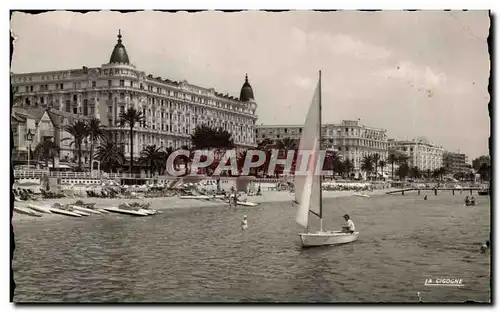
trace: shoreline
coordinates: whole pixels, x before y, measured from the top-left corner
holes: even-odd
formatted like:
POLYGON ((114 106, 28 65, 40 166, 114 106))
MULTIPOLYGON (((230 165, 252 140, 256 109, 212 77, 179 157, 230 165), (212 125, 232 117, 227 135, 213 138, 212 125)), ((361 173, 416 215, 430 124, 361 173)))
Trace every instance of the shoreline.
MULTIPOLYGON (((151 204, 150 208, 160 211, 171 209, 209 208, 228 204, 224 201, 203 200, 193 199, 181 199, 176 195, 171 197, 165 197, 134 199, 98 198, 81 198, 77 197, 73 198, 46 199, 35 201, 13 202, 21 207, 25 207, 29 203, 37 204, 45 206, 52 205, 53 203, 70 204, 78 200, 88 203, 96 203, 96 207, 116 206, 121 203, 128 202, 148 202, 151 204)), ((259 196, 246 196, 248 201, 261 204, 268 203, 290 202, 294 200, 294 194, 287 191, 265 191, 259 196)), ((52 220, 72 217, 56 214, 44 214, 40 217, 35 217, 18 213, 13 211, 12 219, 11 220, 12 224, 21 222, 42 221, 52 220)), ((323 191, 322 196, 325 199, 331 198, 352 197, 357 191, 347 190, 345 191, 323 191)), ((378 189, 371 191, 365 191, 361 193, 373 196, 387 195, 386 192, 397 190, 397 188, 387 188, 385 189, 378 189)), ((97 217, 104 217, 97 214, 81 218, 97 217)))

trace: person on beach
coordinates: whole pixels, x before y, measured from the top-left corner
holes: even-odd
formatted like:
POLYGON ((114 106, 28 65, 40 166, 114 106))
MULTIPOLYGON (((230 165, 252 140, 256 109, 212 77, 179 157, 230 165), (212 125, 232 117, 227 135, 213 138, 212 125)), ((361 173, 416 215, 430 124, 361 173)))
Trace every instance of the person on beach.
POLYGON ((241 226, 242 230, 246 230, 248 227, 247 221, 247 217, 248 216, 244 215, 243 220, 241 222, 241 226))
POLYGON ((467 205, 471 203, 470 202, 469 196, 466 196, 465 200, 465 204, 467 205))
POLYGON ((342 232, 354 233, 355 229, 355 226, 353 222, 350 218, 348 214, 345 214, 343 218, 344 218, 346 222, 346 226, 342 227, 342 232))
POLYGON ((475 205, 476 201, 473 195, 470 200, 470 204, 473 205, 475 205))
POLYGON ((424 200, 427 200, 427 195, 425 195, 424 200))
POLYGON ((484 243, 486 244, 481 245, 481 253, 486 253, 490 248, 490 241, 488 240, 484 243))

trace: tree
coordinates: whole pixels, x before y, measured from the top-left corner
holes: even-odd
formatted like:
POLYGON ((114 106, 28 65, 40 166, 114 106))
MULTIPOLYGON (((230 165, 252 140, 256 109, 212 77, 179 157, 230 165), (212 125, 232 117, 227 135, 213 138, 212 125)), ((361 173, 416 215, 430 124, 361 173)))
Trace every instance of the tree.
POLYGON ((191 143, 194 149, 198 150, 209 149, 225 150, 234 147, 234 141, 231 134, 227 131, 221 128, 212 128, 208 126, 204 125, 198 125, 191 136, 191 143))
POLYGON ((330 170, 333 172, 332 177, 333 179, 335 175, 335 173, 339 173, 339 175, 342 171, 339 164, 341 163, 340 158, 340 157, 337 151, 327 150, 325 154, 325 159, 322 170, 330 170))
POLYGON ((122 166, 124 162, 124 156, 121 149, 112 139, 106 138, 103 142, 102 140, 100 144, 97 148, 95 157, 100 161, 102 170, 111 172, 118 167, 122 166))
POLYGON ((45 161, 45 166, 48 167, 48 161, 52 159, 52 165, 54 169, 55 167, 55 158, 59 155, 60 149, 60 147, 54 142, 50 139, 48 138, 44 138, 36 147, 34 153, 38 159, 45 161))
POLYGON ((376 178, 378 178, 378 164, 380 160, 380 154, 376 153, 372 155, 372 159, 374 168, 374 173, 375 171, 376 178))
POLYGON ((348 176, 352 173, 354 169, 354 165, 353 161, 348 158, 346 158, 343 162, 344 170, 348 175, 348 176))
POLYGON ((93 118, 87 122, 88 131, 88 135, 90 139, 91 144, 90 157, 90 165, 92 169, 92 164, 94 153, 94 148, 96 141, 104 139, 106 134, 105 133, 104 127, 105 126, 101 125, 100 120, 96 118, 93 118))
POLYGON ((366 172, 366 173, 368 177, 373 171, 373 159, 371 155, 368 155, 363 157, 361 166, 361 170, 366 172))
POLYGON ((152 177, 155 170, 161 167, 162 162, 163 158, 163 152, 160 147, 158 147, 155 145, 148 145, 140 152, 141 162, 148 165, 150 172, 150 176, 152 177))
POLYGON ((380 160, 378 163, 378 164, 381 169, 382 175, 384 171, 385 166, 386 168, 387 162, 383 160, 380 160))
POLYGON ((480 175, 481 181, 490 181, 491 175, 491 165, 487 163, 482 163, 479 168, 478 172, 480 175))
MULTIPOLYGON (((84 139, 88 136, 88 126, 86 122, 79 120, 73 124, 65 126, 64 129, 67 132, 73 137, 73 141, 71 141, 70 146, 74 144, 76 151, 77 149, 78 169, 81 170, 82 168, 82 162, 81 157, 82 143, 84 139)), ((66 138, 60 141, 65 141, 71 138, 66 138)))
POLYGON ((403 162, 398 168, 396 173, 400 179, 401 180, 405 179, 408 175, 410 169, 409 168, 408 164, 405 162, 403 162))
POLYGON ((391 178, 394 179, 394 164, 397 163, 398 159, 398 154, 394 151, 390 153, 388 157, 388 161, 391 165, 392 167, 391 174, 391 178))
POLYGON ((264 138, 263 140, 258 143, 257 147, 258 149, 262 149, 262 150, 273 144, 272 140, 271 140, 268 138, 264 138))
POLYGON ((478 173, 482 164, 486 164, 491 166, 490 156, 484 155, 477 158, 472 161, 472 165, 473 169, 478 173))
POLYGON ((441 168, 438 168, 433 171, 433 175, 435 178, 439 178, 441 181, 443 177, 447 172, 446 169, 443 167, 439 167, 441 168))
POLYGON ((294 150, 298 147, 295 140, 292 139, 287 137, 280 140, 276 143, 276 147, 281 150, 287 150, 285 151, 294 150))
POLYGON ((411 178, 417 179, 421 177, 421 173, 418 167, 415 166, 411 168, 409 174, 411 178))
POLYGON ((145 121, 145 117, 141 112, 137 110, 133 107, 129 107, 126 111, 121 112, 119 116, 120 122, 122 126, 128 125, 129 129, 130 141, 130 172, 132 175, 133 169, 133 131, 136 124, 140 123, 145 121))

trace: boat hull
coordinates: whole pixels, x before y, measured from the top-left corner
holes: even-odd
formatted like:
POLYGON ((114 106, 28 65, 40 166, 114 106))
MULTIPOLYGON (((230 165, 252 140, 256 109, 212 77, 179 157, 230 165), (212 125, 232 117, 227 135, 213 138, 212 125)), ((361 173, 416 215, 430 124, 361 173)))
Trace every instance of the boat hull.
POLYGON ((183 195, 178 198, 182 199, 212 199, 213 197, 205 195, 183 195))
POLYGON ((65 210, 56 208, 50 208, 51 212, 56 214, 67 215, 65 216, 81 217, 81 215, 77 213, 70 211, 65 210))
POLYGON ((361 197, 370 198, 370 196, 365 194, 359 193, 353 193, 354 197, 355 196, 361 197))
POLYGON ((69 206, 78 212, 78 213, 82 212, 98 214, 102 214, 101 212, 94 209, 92 209, 84 207, 73 205, 69 206))
POLYGON ((28 204, 27 207, 38 212, 40 212, 50 214, 52 213, 49 208, 50 207, 41 206, 32 204, 28 204))
POLYGON ((128 210, 112 207, 104 207, 101 209, 108 210, 106 211, 117 213, 130 215, 135 216, 146 216, 149 214, 142 212, 130 210, 128 210))
POLYGON ((248 202, 242 202, 238 201, 237 204, 239 205, 253 207, 260 205, 258 203, 248 202))
POLYGON ((301 241, 303 247, 311 247, 331 245, 337 245, 344 244, 356 241, 359 235, 359 232, 349 233, 342 232, 338 231, 333 231, 331 232, 304 233, 299 234, 301 241))
POLYGON ((17 206, 14 206, 13 208, 15 212, 22 214, 23 214, 36 217, 41 217, 42 215, 43 214, 34 211, 28 208, 21 207, 17 206))

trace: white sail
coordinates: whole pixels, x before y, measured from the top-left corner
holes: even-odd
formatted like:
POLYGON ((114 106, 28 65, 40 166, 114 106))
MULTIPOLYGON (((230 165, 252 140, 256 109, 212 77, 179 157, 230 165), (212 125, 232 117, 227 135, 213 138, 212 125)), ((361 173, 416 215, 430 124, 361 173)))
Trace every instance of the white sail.
POLYGON ((306 119, 299 145, 297 164, 296 168, 300 168, 302 159, 300 158, 301 153, 308 154, 309 152, 310 157, 306 157, 302 160, 309 162, 307 169, 307 174, 295 175, 295 201, 299 206, 297 211, 296 222, 307 228, 309 211, 313 212, 320 215, 321 187, 321 177, 315 173, 319 155, 320 147, 320 130, 321 118, 320 114, 321 88, 321 81, 319 81, 313 97, 311 105, 308 113, 306 119))

